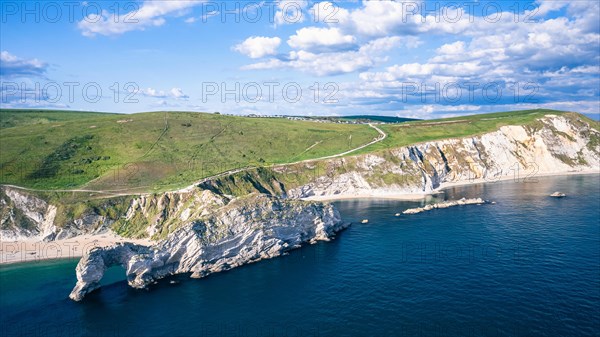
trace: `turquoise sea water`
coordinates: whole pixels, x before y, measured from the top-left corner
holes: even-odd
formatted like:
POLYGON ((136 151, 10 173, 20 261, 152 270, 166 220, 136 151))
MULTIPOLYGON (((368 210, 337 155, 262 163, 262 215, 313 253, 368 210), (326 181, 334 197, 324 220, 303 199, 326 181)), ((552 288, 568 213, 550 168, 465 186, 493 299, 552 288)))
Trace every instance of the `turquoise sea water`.
POLYGON ((74 269, 76 261, 57 261, 0 266, 0 335, 53 336, 136 336, 140 335, 205 336, 599 336, 600 330, 600 178, 596 176, 538 178, 537 183, 507 182, 453 188, 446 191, 445 198, 480 197, 498 202, 494 205, 458 207, 399 217, 393 214, 421 203, 389 200, 360 200, 336 202, 345 220, 354 224, 333 241, 305 247, 284 257, 260 262, 198 280, 183 275, 164 280, 148 290, 132 290, 125 284, 122 269, 111 269, 104 287, 77 304, 66 298, 75 282, 74 269), (568 198, 554 199, 547 196, 556 189, 568 193, 568 198), (357 223, 364 218, 370 219, 368 224, 357 223))

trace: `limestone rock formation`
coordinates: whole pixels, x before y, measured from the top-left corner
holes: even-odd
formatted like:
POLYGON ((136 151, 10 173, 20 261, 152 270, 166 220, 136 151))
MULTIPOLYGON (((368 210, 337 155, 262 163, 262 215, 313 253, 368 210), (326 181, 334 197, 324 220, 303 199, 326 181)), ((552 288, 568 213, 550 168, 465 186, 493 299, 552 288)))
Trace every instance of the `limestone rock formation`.
MULTIPOLYGON (((470 137, 431 141, 359 156, 331 159, 326 162, 326 168, 321 172, 309 169, 307 164, 294 168, 301 175, 308 170, 314 178, 299 186, 288 188, 287 195, 294 198, 323 197, 341 195, 367 195, 383 197, 390 195, 407 194, 425 194, 433 192, 442 187, 444 183, 473 181, 477 179, 483 182, 494 182, 504 178, 527 180, 537 175, 589 171, 600 171, 600 133, 585 122, 575 116, 547 115, 532 125, 503 126, 497 131, 470 137)), ((301 180, 293 176, 294 170, 285 168, 288 180, 301 180)))
POLYGON ((105 270, 113 265, 121 265, 125 268, 129 285, 135 288, 143 288, 156 280, 173 274, 192 273, 191 277, 200 277, 249 263, 278 256, 305 243, 312 243, 322 240, 327 241, 346 226, 341 220, 339 213, 332 205, 323 203, 281 199, 276 197, 259 194, 234 200, 207 216, 189 219, 185 224, 163 240, 151 247, 128 244, 122 244, 107 248, 97 248, 81 259, 76 269, 78 282, 70 295, 71 299, 78 301, 91 291, 97 288, 105 270))
POLYGON ((489 203, 491 203, 480 198, 473 198, 469 199, 463 198, 455 201, 446 201, 434 204, 429 204, 423 207, 408 209, 402 212, 402 214, 417 214, 422 212, 429 211, 435 209, 442 209, 456 206, 467 205, 479 205, 489 203))

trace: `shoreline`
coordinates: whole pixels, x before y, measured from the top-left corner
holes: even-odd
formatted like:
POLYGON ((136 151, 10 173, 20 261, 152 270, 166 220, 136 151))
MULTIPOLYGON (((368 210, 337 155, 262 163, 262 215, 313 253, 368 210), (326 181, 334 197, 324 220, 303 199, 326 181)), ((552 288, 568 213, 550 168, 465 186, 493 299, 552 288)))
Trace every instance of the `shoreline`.
MULTIPOLYGON (((149 239, 131 239, 122 237, 112 232, 102 234, 84 235, 66 239, 46 242, 34 239, 0 240, 0 266, 12 264, 45 261, 59 259, 77 259, 90 250, 97 247, 105 247, 120 243, 128 242, 143 245, 151 245, 156 242, 149 239)), ((324 196, 301 198, 301 200, 314 201, 331 201, 365 199, 379 199, 413 201, 423 200, 428 197, 444 193, 443 190, 452 187, 464 186, 513 180, 516 178, 509 176, 502 176, 492 181, 480 178, 472 180, 442 183, 437 189, 426 193, 392 193, 370 194, 343 194, 331 196, 324 196)), ((529 178, 518 178, 519 183, 527 179, 542 177, 600 174, 600 170, 540 173, 529 178)))
POLYGON ((465 180, 453 182, 444 182, 437 188, 429 192, 415 193, 397 193, 363 194, 343 194, 327 196, 317 196, 302 198, 300 200, 313 201, 336 201, 358 199, 375 199, 394 200, 415 201, 422 200, 428 197, 444 193, 443 190, 453 187, 465 186, 481 184, 491 184, 503 181, 525 182, 528 180, 537 178, 563 176, 584 175, 600 175, 600 168, 597 170, 571 171, 565 172, 555 172, 539 173, 530 177, 516 178, 513 176, 503 176, 492 179, 480 178, 469 180, 465 180))
POLYGON ((60 259, 78 259, 93 248, 110 246, 115 244, 128 242, 143 245, 152 245, 154 241, 147 239, 130 239, 119 236, 112 232, 99 234, 78 236, 67 239, 46 242, 35 238, 11 240, 0 240, 0 265, 4 265, 60 259))

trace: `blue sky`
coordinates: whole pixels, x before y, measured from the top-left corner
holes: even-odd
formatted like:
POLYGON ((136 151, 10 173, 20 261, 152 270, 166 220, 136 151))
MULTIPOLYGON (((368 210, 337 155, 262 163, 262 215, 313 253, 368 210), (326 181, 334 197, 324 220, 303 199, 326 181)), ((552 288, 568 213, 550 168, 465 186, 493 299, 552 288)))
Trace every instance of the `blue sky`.
POLYGON ((334 2, 298 0, 265 2, 253 1, 109 1, 76 2, 28 1, 3 1, 1 5, 0 49, 1 103, 4 108, 53 108, 121 112, 162 110, 213 111, 236 114, 331 115, 369 114, 429 118, 475 113, 545 107, 594 114, 599 113, 600 79, 600 9, 597 1, 480 1, 458 2, 432 1, 356 1, 334 2))

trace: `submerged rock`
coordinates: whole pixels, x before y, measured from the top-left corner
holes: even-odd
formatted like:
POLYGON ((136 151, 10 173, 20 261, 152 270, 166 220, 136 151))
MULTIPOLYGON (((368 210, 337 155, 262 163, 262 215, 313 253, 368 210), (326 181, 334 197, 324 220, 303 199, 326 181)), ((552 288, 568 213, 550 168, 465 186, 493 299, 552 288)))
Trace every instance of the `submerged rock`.
POLYGON ((465 205, 479 205, 489 203, 491 202, 484 200, 480 198, 473 198, 469 199, 464 198, 454 201, 446 201, 434 204, 429 204, 423 207, 408 209, 402 212, 402 214, 417 214, 422 212, 429 211, 435 209, 442 209, 456 206, 465 205))
POLYGON ((127 243, 105 248, 95 249, 81 259, 76 269, 78 282, 69 297, 78 302, 88 293, 97 289, 106 269, 118 264, 125 268, 129 286, 136 288, 143 288, 159 279, 173 274, 192 273, 191 278, 200 278, 212 273, 230 269, 245 264, 278 256, 305 243, 313 243, 321 240, 328 241, 339 231, 348 226, 342 222, 338 211, 330 204, 292 200, 286 200, 264 195, 251 195, 251 196, 235 200, 205 218, 196 219, 179 228, 166 239, 150 247, 127 243))

